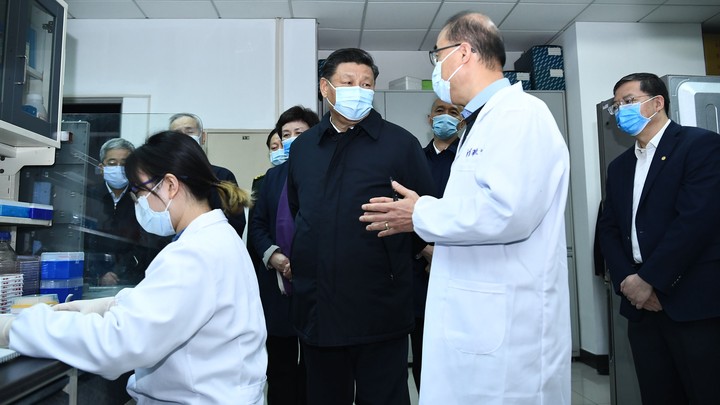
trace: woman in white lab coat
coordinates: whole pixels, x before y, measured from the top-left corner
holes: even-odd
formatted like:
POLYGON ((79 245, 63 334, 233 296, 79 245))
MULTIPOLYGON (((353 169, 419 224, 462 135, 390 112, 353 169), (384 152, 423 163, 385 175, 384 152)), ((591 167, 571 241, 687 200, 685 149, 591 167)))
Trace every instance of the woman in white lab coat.
POLYGON ((77 368, 112 379, 129 370, 136 370, 128 382, 127 391, 140 404, 262 404, 267 360, 265 349, 266 330, 253 265, 241 240, 226 219, 226 215, 243 209, 249 202, 249 196, 232 183, 218 181, 199 145, 190 137, 167 130, 155 135, 128 157, 125 167, 136 201, 136 215, 139 223, 149 232, 164 236, 176 234, 174 241, 161 251, 147 269, 145 279, 135 287, 122 290, 114 297, 61 304, 54 309, 41 304, 25 310, 7 327, 0 323, 0 331, 9 330, 9 347, 29 356, 55 358, 77 368), (211 210, 207 198, 214 186, 223 200, 223 210, 211 210))

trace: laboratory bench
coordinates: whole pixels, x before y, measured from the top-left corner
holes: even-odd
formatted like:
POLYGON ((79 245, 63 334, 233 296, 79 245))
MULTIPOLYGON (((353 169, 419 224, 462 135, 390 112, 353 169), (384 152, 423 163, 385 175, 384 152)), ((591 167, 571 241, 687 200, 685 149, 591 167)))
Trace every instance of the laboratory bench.
POLYGON ((0 364, 0 405, 9 404, 33 404, 62 390, 67 394, 69 405, 75 405, 77 401, 77 370, 57 360, 36 358, 21 356, 0 364))

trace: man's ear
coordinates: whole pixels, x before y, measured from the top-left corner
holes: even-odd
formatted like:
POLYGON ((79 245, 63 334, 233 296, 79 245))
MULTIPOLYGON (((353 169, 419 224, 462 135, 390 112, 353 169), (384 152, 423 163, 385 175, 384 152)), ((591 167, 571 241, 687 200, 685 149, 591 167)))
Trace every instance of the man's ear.
POLYGON ((328 90, 328 86, 329 88, 328 82, 325 78, 321 78, 320 81, 320 92, 323 98, 327 98, 328 90))

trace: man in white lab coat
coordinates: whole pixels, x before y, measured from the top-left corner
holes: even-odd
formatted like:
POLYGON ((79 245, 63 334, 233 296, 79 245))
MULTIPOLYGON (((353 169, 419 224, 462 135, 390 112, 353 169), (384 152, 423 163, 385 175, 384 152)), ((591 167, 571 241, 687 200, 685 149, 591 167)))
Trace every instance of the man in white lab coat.
POLYGON ((570 405, 571 388, 570 379, 571 338, 564 215, 569 175, 569 160, 567 147, 547 106, 540 100, 524 93, 520 84, 511 86, 501 71, 505 61, 504 45, 497 28, 486 16, 476 13, 459 13, 446 23, 430 56, 434 64, 433 87, 440 98, 449 103, 465 105, 463 113, 467 124, 443 198, 419 195, 395 182, 393 186, 403 198, 396 202, 384 197, 375 198, 363 206, 365 213, 361 218, 369 231, 380 231, 380 237, 413 230, 426 241, 435 243, 427 302, 424 335, 422 381, 420 404, 570 405))

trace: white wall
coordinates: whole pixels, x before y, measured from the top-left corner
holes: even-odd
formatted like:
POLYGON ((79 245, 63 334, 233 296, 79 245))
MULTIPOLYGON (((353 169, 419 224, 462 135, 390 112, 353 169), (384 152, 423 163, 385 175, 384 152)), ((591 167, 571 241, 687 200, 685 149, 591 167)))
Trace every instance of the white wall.
POLYGON ((668 74, 705 75, 705 67, 700 24, 581 23, 575 23, 555 44, 563 46, 565 62, 566 88, 573 197, 574 224, 580 315, 581 348, 593 354, 608 354, 608 338, 605 288, 601 279, 593 275, 593 243, 597 213, 601 197, 596 105, 613 96, 612 87, 622 76, 635 72, 650 72, 662 76, 668 74))
MULTIPOLYGON (((433 67, 430 63, 427 51, 369 51, 379 69, 379 75, 376 81, 376 90, 384 90, 389 89, 388 83, 393 80, 406 76, 430 80, 433 67)), ((332 53, 332 51, 322 50, 318 52, 318 58, 323 59, 332 53)))
MULTIPOLYGON (((430 80, 432 75, 433 67, 430 62, 427 51, 369 51, 375 61, 380 73, 376 82, 376 90, 385 90, 389 89, 388 83, 393 80, 406 76, 430 80)), ((504 70, 514 70, 513 66, 516 59, 520 57, 521 52, 507 52, 506 57, 507 61, 504 70)), ((318 52, 318 59, 324 59, 333 51, 322 50, 318 52)))
MULTIPOLYGON (((302 104, 315 109, 317 60, 315 20, 250 20, 234 19, 190 20, 98 20, 68 19, 68 38, 64 97, 124 97, 129 102, 124 111, 167 115, 183 111, 196 113, 203 119, 206 129, 253 129, 272 128, 279 113, 291 105, 302 104)), ((128 138, 142 137, 148 134, 129 134, 128 138)))

